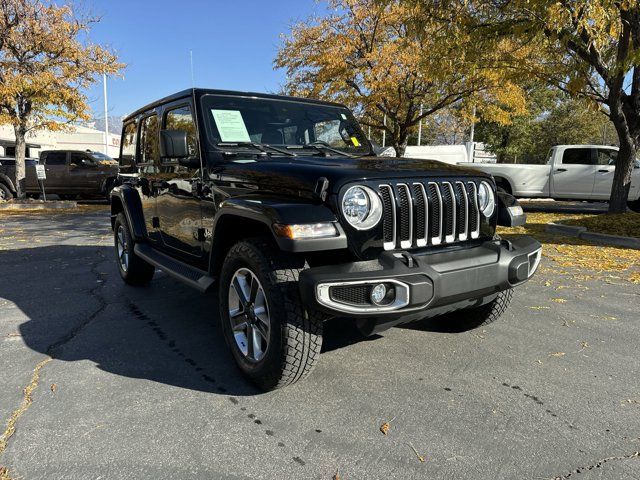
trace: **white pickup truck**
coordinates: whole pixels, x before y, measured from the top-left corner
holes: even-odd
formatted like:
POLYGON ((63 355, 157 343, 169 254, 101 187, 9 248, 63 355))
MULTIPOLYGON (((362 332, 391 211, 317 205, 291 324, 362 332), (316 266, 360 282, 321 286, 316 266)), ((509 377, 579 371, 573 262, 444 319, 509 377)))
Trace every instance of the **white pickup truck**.
MULTIPOLYGON (((547 163, 542 165, 528 164, 491 164, 465 163, 464 165, 492 174, 496 181, 497 186, 517 197, 538 197, 560 199, 608 201, 610 196, 618 152, 618 147, 595 145, 559 145, 551 148, 547 163)), ((636 211, 640 211, 640 162, 636 161, 636 167, 633 172, 631 186, 628 197, 629 207, 636 211)))

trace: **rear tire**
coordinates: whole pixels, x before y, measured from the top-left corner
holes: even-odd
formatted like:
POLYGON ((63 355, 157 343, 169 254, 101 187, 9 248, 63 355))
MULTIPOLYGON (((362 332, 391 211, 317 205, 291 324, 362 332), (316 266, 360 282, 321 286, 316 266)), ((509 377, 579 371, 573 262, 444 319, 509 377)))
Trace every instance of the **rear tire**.
POLYGON ((117 215, 114 225, 114 242, 117 265, 121 277, 127 284, 136 286, 148 284, 153 277, 155 271, 155 267, 136 255, 134 250, 135 242, 131 236, 129 227, 125 216, 122 212, 117 215))
POLYGON ((633 211, 637 213, 640 213, 640 199, 633 201, 628 201, 627 204, 628 208, 633 211))
POLYGON ((512 301, 513 293, 513 289, 508 289, 499 293, 495 299, 484 305, 466 310, 460 312, 460 317, 462 317, 465 324, 472 328, 476 328, 490 324, 502 316, 512 301))
POLYGON ((230 249, 221 270, 219 286, 219 300, 221 325, 224 337, 240 370, 251 381, 263 390, 271 390, 295 383, 308 375, 314 367, 319 357, 322 341, 323 318, 316 313, 307 311, 302 304, 298 288, 299 273, 306 268, 305 261, 292 255, 285 255, 266 239, 258 238, 239 242, 230 249))
POLYGON ((0 184, 0 201, 8 201, 12 199, 13 199, 13 194, 9 188, 5 185, 1 183, 0 184))

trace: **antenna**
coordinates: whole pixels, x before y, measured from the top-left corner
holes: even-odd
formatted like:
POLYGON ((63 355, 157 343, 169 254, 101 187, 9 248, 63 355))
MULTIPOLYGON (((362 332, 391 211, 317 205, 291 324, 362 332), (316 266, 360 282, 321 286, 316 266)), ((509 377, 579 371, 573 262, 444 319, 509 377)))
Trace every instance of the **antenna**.
POLYGON ((193 52, 194 51, 190 50, 190 60, 191 78, 192 88, 195 88, 194 77, 193 58, 193 52))

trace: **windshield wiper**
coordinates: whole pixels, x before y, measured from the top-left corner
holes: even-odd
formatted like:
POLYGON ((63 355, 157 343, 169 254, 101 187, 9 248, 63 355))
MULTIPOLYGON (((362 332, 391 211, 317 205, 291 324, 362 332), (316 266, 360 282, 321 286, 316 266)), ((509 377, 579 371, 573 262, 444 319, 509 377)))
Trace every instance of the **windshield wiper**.
POLYGON ((293 149, 300 150, 309 149, 313 149, 325 156, 328 156, 327 152, 330 152, 338 154, 342 156, 353 157, 353 155, 347 153, 333 148, 331 147, 319 144, 315 144, 309 143, 311 144, 295 145, 288 145, 284 147, 288 150, 293 149))
POLYGON ((232 147, 236 146, 241 147, 252 147, 256 149, 265 154, 270 155, 272 151, 273 151, 289 156, 296 156, 296 154, 274 146, 267 144, 263 144, 255 142, 221 142, 216 144, 216 146, 221 147, 232 147))

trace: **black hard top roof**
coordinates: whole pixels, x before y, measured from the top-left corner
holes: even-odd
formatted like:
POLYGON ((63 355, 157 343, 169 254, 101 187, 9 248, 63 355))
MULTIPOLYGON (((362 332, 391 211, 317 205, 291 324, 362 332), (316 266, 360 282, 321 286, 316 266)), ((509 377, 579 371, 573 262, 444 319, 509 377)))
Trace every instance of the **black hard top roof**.
POLYGON ((193 95, 197 98, 207 94, 228 95, 273 99, 287 100, 326 105, 331 105, 344 108, 344 105, 337 103, 304 98, 281 95, 252 92, 247 92, 227 90, 212 89, 196 88, 191 89, 186 89, 155 101, 140 108, 124 117, 123 122, 125 122, 148 110, 170 102, 189 97, 193 95))

